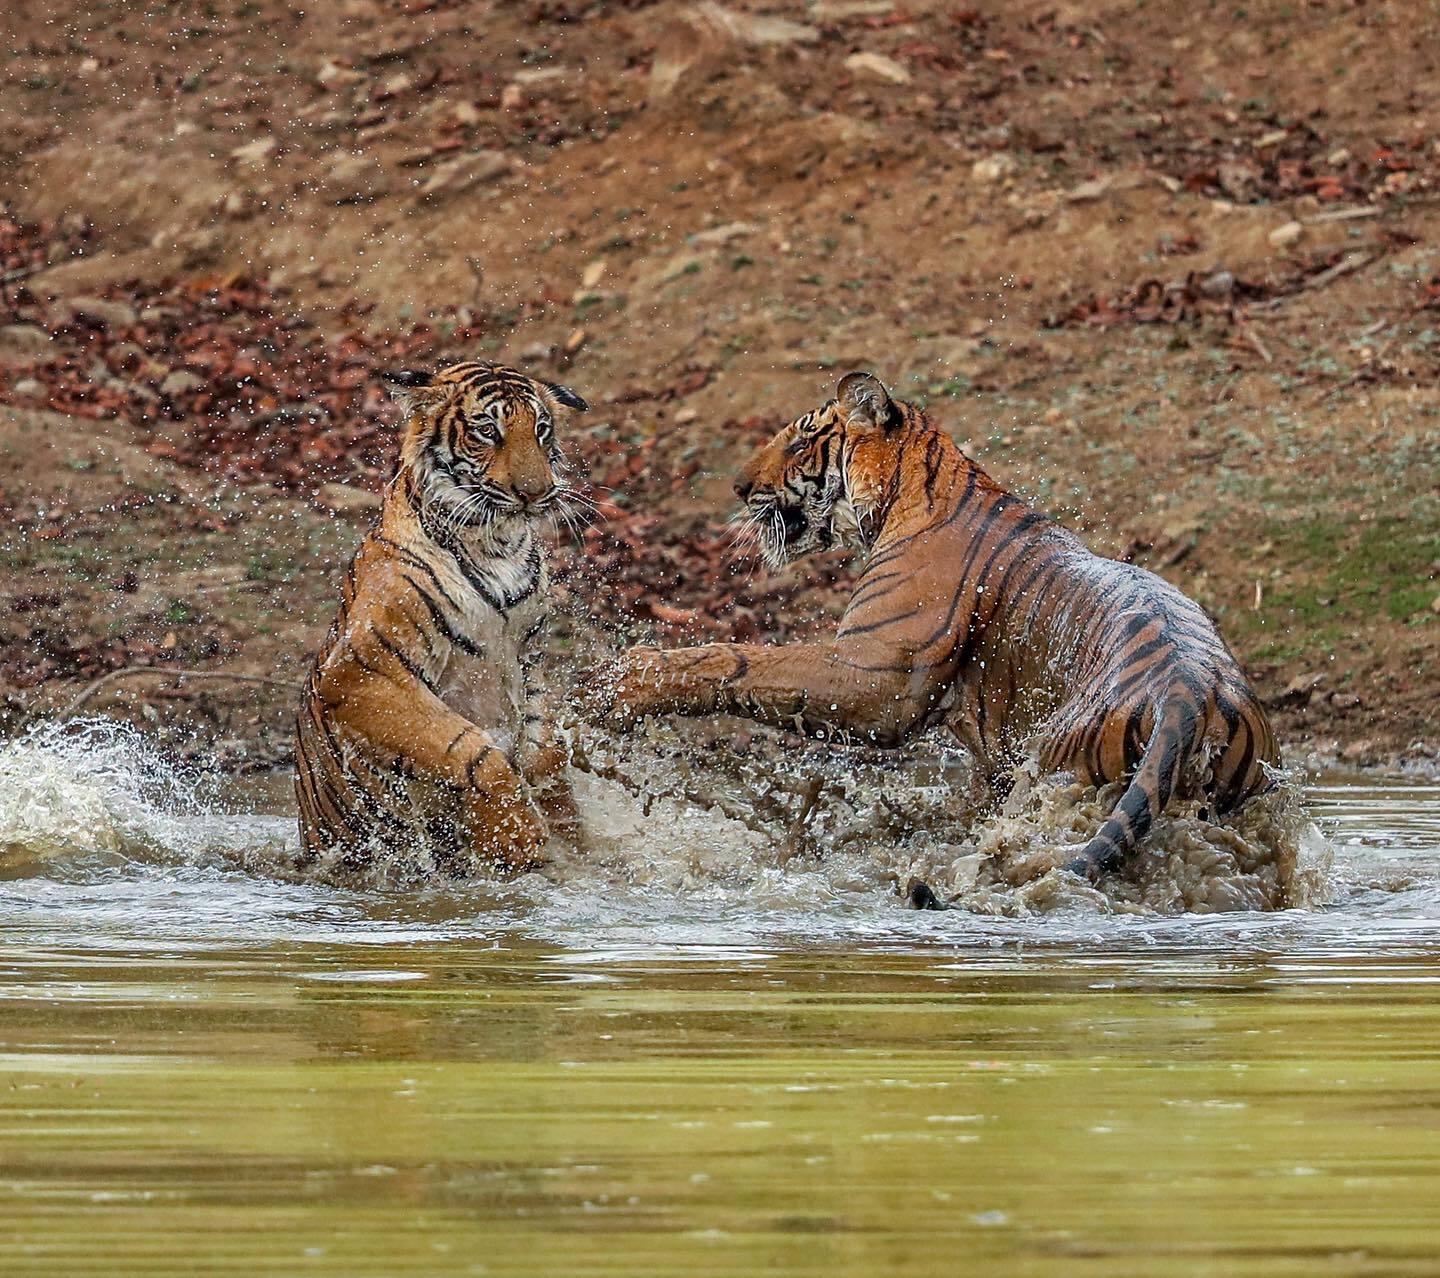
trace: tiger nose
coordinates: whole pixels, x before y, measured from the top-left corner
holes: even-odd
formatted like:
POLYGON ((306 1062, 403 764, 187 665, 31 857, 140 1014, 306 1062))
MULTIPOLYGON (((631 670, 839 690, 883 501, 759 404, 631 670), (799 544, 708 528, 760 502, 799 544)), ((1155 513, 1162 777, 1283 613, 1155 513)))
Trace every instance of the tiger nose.
POLYGON ((734 491, 741 502, 747 502, 755 489, 755 484, 746 474, 739 475, 734 484, 734 491))
POLYGON ((534 505, 541 505, 552 496, 556 490, 556 486, 549 479, 524 481, 516 485, 517 494, 523 502, 534 505))

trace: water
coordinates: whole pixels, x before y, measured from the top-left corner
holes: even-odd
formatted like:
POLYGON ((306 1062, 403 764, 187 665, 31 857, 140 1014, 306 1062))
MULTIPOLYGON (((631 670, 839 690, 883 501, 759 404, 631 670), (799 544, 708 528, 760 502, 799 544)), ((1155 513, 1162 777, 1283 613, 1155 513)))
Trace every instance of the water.
POLYGON ((349 888, 284 881, 246 869, 288 846, 284 778, 229 794, 230 815, 152 759, 142 741, 102 732, 0 764, 0 1274, 825 1274, 1436 1274, 1440 1261, 1440 785, 1418 780, 1331 777, 1310 790, 1310 806, 1336 853, 1322 907, 1199 915, 1122 909, 1083 896, 1007 914, 906 912, 852 849, 834 867, 800 858, 781 870, 754 831, 663 803, 644 820, 601 788, 588 797, 612 808, 592 876, 491 888, 349 888))

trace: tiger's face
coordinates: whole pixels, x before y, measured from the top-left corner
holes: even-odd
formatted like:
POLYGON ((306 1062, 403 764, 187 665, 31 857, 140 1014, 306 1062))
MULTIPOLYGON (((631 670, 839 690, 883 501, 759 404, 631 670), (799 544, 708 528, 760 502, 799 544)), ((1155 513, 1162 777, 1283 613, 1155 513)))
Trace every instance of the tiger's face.
POLYGON ((470 528, 495 529, 509 523, 550 517, 573 523, 586 500, 571 484, 557 438, 555 419, 561 405, 582 412, 589 406, 575 392, 557 384, 537 381, 514 369, 482 361, 466 361, 431 373, 408 371, 387 378, 407 415, 401 446, 401 469, 411 473, 427 510, 450 531, 470 528))
POLYGON ((879 381, 870 374, 850 373, 838 384, 836 398, 792 421, 758 449, 740 472, 734 488, 744 507, 738 523, 755 538, 768 564, 774 569, 801 555, 838 545, 866 545, 868 517, 879 497, 878 487, 866 480, 875 451, 884 447, 886 432, 899 422, 901 413, 879 381))

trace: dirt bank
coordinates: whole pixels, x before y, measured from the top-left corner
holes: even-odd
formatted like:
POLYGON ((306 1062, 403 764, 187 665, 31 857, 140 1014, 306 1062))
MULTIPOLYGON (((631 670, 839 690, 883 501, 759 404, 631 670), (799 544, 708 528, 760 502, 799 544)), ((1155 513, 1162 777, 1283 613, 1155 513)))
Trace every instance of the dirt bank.
POLYGON ((134 666, 247 673, 278 684, 123 680, 94 698, 165 724, 200 722, 226 758, 283 759, 287 692, 323 630, 339 571, 390 462, 390 417, 372 374, 386 364, 486 352, 567 380, 596 406, 571 435, 594 480, 614 491, 609 524, 564 556, 562 644, 589 643, 596 618, 615 636, 784 635, 825 623, 844 594, 841 560, 799 566, 775 579, 729 557, 723 534, 733 460, 771 425, 822 397, 845 369, 866 365, 930 407, 989 469, 1111 554, 1125 554, 1167 575, 1214 613, 1292 739, 1315 741, 1353 761, 1423 753, 1440 738, 1440 469, 1437 19, 1429 5, 1262 4, 1218 12, 1178 4, 894 6, 875 0, 757 5, 610 3, 477 4, 352 0, 307 11, 254 0, 112 15, 79 4, 1 18, 0 165, 11 217, 0 239, 0 545, 9 605, 0 621, 0 681, 10 720, 71 700, 93 678, 134 666))

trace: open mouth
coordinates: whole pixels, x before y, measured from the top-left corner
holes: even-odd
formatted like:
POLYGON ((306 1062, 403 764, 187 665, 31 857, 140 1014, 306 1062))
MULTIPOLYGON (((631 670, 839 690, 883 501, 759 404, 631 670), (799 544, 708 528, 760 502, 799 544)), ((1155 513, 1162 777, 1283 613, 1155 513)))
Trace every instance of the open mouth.
POLYGON ((803 509, 799 507, 781 506, 777 508, 785 545, 792 544, 800 539, 808 529, 809 521, 803 509))

